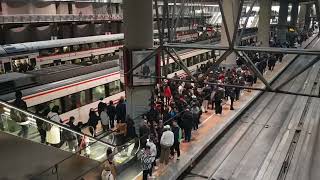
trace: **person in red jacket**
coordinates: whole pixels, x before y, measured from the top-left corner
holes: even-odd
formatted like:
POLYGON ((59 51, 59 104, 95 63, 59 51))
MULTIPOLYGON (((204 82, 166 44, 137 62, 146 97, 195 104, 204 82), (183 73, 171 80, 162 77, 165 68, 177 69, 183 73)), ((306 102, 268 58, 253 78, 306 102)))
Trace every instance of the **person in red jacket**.
POLYGON ((165 102, 166 100, 166 105, 169 105, 170 101, 172 95, 170 87, 167 85, 166 85, 164 90, 165 102))

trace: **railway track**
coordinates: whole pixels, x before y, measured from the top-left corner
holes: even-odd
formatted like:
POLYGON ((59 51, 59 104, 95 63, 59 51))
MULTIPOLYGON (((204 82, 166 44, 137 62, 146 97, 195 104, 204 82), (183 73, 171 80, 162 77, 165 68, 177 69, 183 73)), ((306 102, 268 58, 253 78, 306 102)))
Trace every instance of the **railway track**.
MULTIPOLYGON (((247 180, 256 179, 261 180, 272 179, 276 180, 295 179, 320 179, 320 173, 318 169, 320 162, 320 146, 319 117, 320 99, 316 98, 304 97, 271 93, 263 93, 217 140, 212 144, 193 167, 187 171, 181 179, 210 179, 215 180, 226 179, 247 180)), ((319 61, 311 68, 287 84, 282 89, 297 92, 318 95, 319 91, 320 67, 319 61)), ((275 87, 292 75, 316 56, 299 56, 287 69, 272 85, 275 87)), ((320 43, 316 42, 314 49, 320 49, 320 43)))

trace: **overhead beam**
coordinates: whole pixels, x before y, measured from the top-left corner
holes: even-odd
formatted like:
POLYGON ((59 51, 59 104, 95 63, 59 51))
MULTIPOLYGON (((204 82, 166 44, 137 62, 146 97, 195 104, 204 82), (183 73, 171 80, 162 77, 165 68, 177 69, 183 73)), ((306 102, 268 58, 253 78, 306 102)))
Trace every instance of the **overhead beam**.
POLYGON ((255 75, 263 82, 268 90, 272 90, 271 86, 268 82, 263 76, 251 60, 245 52, 234 51, 238 54, 239 57, 243 57, 243 58, 246 62, 247 66, 253 71, 254 71, 255 75))
POLYGON ((286 81, 277 86, 275 89, 279 90, 280 89, 287 84, 292 80, 296 78, 298 76, 304 72, 312 66, 318 62, 319 62, 320 58, 320 57, 317 57, 313 59, 310 63, 300 70, 295 74, 289 78, 287 79, 286 80, 286 81))
POLYGON ((223 24, 225 29, 226 36, 228 41, 229 46, 231 46, 232 43, 231 40, 228 27, 227 25, 227 21, 226 19, 224 10, 222 4, 222 0, 218 0, 220 10, 223 24))
POLYGON ((189 70, 184 64, 182 60, 175 50, 173 48, 172 50, 175 55, 177 58, 174 57, 168 49, 164 48, 164 49, 171 58, 185 71, 192 79, 192 80, 197 81, 197 80, 192 74, 189 70))

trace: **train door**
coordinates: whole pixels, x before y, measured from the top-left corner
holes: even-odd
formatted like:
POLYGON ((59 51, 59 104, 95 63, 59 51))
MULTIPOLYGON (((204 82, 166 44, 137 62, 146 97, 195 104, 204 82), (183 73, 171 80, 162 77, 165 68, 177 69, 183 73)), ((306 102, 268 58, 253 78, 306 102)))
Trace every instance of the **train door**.
POLYGON ((7 73, 12 71, 11 63, 10 62, 6 62, 3 64, 4 72, 7 73))

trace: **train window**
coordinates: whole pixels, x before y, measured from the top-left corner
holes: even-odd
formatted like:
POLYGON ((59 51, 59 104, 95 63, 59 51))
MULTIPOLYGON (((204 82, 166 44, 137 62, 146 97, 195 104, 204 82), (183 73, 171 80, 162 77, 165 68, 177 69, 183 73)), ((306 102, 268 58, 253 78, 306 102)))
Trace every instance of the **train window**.
POLYGON ((204 61, 208 60, 207 55, 207 53, 204 53, 203 55, 202 53, 204 61))
POLYGON ((110 41, 107 42, 107 47, 112 47, 113 43, 110 41))
POLYGON ((187 66, 189 67, 193 65, 193 63, 192 58, 188 58, 187 61, 187 66))
POLYGON ((83 106, 92 102, 92 98, 91 94, 90 89, 82 91, 81 91, 79 95, 80 95, 80 106, 83 106))
POLYGON ((65 53, 70 52, 70 48, 68 46, 64 46, 66 47, 63 47, 63 53, 65 53))
POLYGON ((74 51, 79 51, 80 47, 79 45, 74 45, 73 48, 74 51))
POLYGON ((121 91, 120 82, 121 81, 118 80, 108 83, 109 89, 109 95, 111 96, 120 92, 121 91))
POLYGON ((208 52, 206 53, 207 59, 211 59, 211 52, 208 52))
POLYGON ((79 94, 77 93, 69 95, 68 95, 62 98, 61 98, 63 103, 62 103, 63 105, 62 112, 67 112, 77 108, 80 107, 80 103, 79 94))
POLYGON ((93 102, 97 101, 101 98, 105 98, 105 89, 104 85, 102 85, 92 88, 92 100, 93 102))
POLYGON ((200 56, 200 62, 203 62, 205 60, 203 54, 198 55, 200 56))
POLYGON ((92 43, 91 46, 92 49, 94 49, 98 48, 98 44, 96 43, 92 43))
POLYGON ((62 108, 61 99, 59 98, 54 100, 53 100, 49 102, 49 106, 51 110, 54 106, 59 106, 59 113, 62 113, 62 108))
POLYGON ((105 43, 103 42, 99 42, 101 43, 98 43, 99 48, 104 48, 105 47, 105 43))

